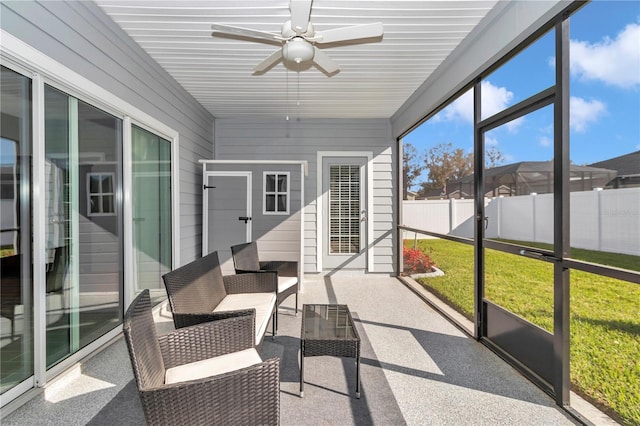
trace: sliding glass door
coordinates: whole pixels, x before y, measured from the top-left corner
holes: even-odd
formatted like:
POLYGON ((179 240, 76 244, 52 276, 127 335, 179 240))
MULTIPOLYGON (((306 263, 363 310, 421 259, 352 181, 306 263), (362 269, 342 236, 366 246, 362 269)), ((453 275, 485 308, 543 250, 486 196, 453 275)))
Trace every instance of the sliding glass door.
POLYGON ((44 190, 46 214, 46 364, 48 369, 111 330, 122 321, 123 303, 123 255, 121 190, 122 174, 122 120, 45 84, 45 186, 44 190))
POLYGON ((18 58, 6 57, 3 49, 0 83, 0 407, 4 407, 34 387, 42 387, 119 334, 127 300, 144 289, 150 289, 155 303, 167 299, 161 276, 171 269, 178 242, 173 233, 177 229, 173 189, 178 179, 172 163, 177 151, 177 132, 120 99, 76 76, 78 82, 58 74, 38 62, 26 63, 18 58))
POLYGON ((171 197, 171 142, 138 126, 132 125, 132 186, 133 232, 135 283, 136 294, 145 289, 149 289, 152 297, 152 301, 159 301, 167 298, 162 281, 162 275, 171 270, 172 260, 172 232, 171 197))
POLYGON ((31 176, 31 89, 32 83, 30 79, 2 66, 0 81, 1 86, 0 161, 0 313, 0 393, 4 393, 26 379, 33 375, 33 290, 31 268, 31 198, 30 194, 31 176))

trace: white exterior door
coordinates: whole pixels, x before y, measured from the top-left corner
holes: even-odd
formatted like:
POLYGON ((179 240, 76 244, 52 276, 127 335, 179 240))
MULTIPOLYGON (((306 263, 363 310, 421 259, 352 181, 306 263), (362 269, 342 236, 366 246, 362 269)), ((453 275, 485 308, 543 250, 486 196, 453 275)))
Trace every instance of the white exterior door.
POLYGON ((367 219, 366 184, 367 180, 366 176, 367 158, 363 157, 323 157, 322 164, 323 224, 323 269, 365 269, 367 264, 367 219))
POLYGON ((234 245, 250 241, 252 237, 251 227, 252 223, 251 189, 252 183, 251 172, 208 172, 205 176, 203 208, 205 212, 203 228, 203 256, 217 250, 222 268, 223 274, 233 274, 234 270, 230 247, 234 245))

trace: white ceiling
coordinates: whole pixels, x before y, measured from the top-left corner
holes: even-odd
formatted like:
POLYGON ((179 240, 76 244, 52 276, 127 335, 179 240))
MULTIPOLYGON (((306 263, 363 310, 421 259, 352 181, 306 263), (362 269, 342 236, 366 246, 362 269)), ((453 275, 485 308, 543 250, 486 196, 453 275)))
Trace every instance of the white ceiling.
POLYGON ((377 22, 383 22, 384 34, 381 42, 327 48, 323 51, 340 65, 341 72, 330 78, 314 67, 299 73, 288 71, 281 63, 263 75, 252 75, 252 68, 276 50, 279 46, 211 36, 211 24, 216 23, 278 33, 282 24, 290 18, 289 0, 211 0, 205 1, 95 0, 97 4, 170 74, 216 117, 265 116, 312 118, 389 118, 495 5, 495 0, 445 1, 411 0, 314 0, 310 18, 317 32, 338 27, 377 22))

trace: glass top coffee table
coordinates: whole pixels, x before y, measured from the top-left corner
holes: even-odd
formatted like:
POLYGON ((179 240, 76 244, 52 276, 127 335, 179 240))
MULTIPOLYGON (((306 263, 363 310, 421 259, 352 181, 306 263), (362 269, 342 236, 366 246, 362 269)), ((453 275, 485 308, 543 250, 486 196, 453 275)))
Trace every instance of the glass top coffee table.
POLYGON ((302 310, 301 348, 300 365, 300 397, 304 397, 304 358, 314 356, 327 356, 350 357, 356 359, 356 397, 360 399, 360 338, 354 326, 352 317, 347 305, 329 304, 304 304, 302 310))

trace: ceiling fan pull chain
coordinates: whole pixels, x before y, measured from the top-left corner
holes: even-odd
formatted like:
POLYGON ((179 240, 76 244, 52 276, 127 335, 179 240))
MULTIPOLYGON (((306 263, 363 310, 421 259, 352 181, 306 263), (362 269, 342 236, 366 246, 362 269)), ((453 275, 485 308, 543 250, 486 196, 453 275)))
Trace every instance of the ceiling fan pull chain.
POLYGON ((288 121, 289 119, 288 109, 289 95, 289 83, 288 85, 289 70, 285 68, 285 80, 286 86, 285 91, 286 95, 285 104, 285 111, 286 115, 285 120, 288 121))
POLYGON ((300 71, 297 71, 297 103, 296 101, 298 108, 300 105, 300 71))

